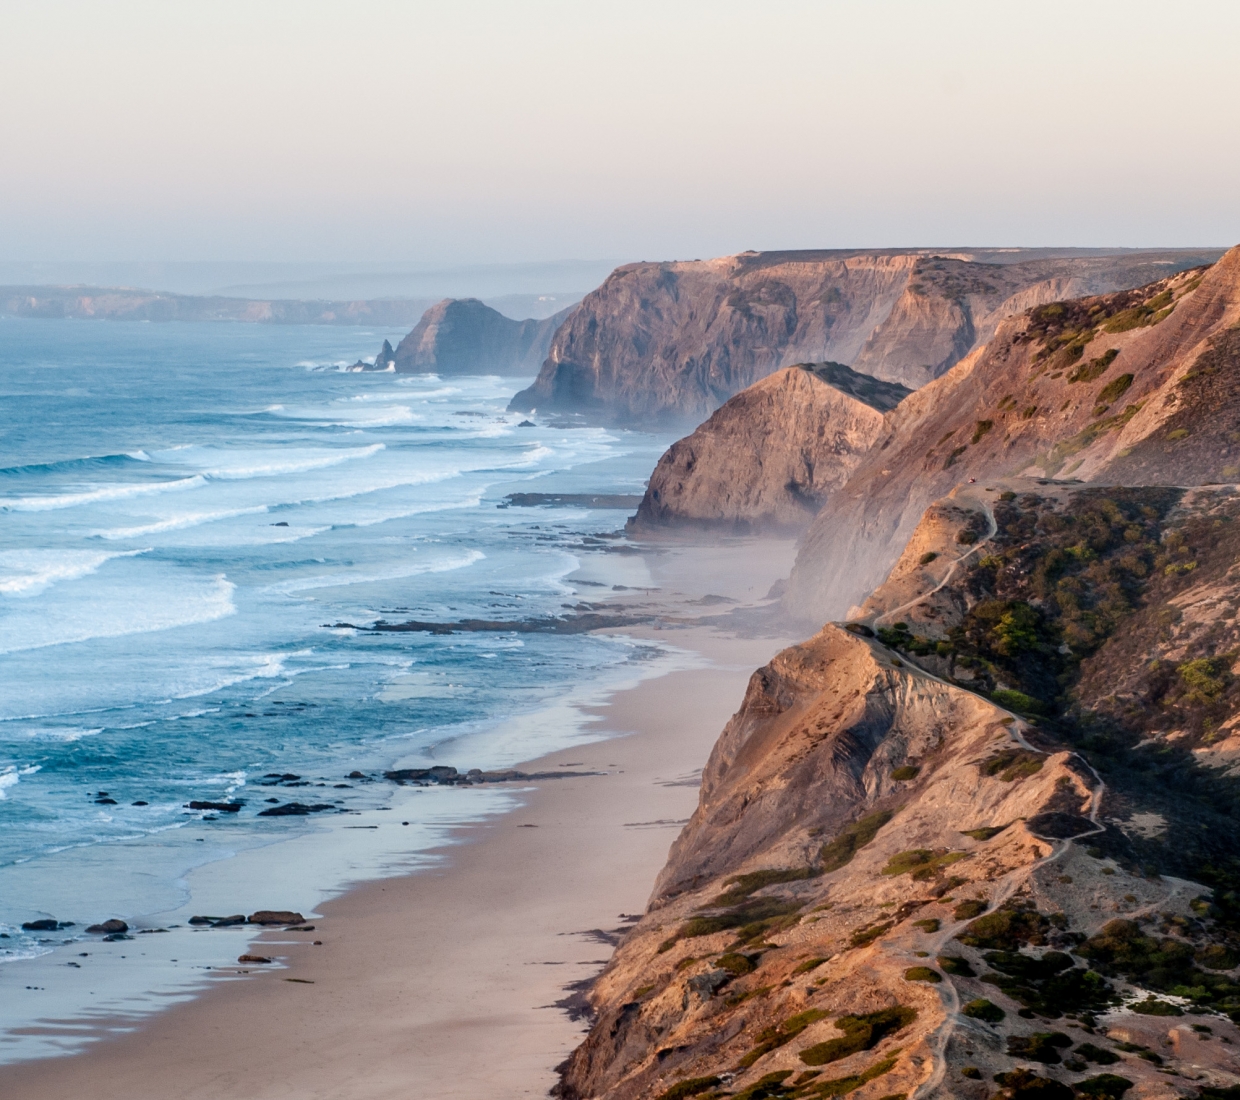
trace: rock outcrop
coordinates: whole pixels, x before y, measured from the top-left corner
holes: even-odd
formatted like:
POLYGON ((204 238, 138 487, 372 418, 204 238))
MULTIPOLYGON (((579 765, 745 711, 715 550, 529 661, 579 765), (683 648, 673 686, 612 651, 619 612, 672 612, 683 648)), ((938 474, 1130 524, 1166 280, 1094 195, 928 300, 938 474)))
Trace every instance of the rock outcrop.
POLYGON ((1046 304, 1003 322, 992 340, 887 414, 884 429, 844 487, 833 493, 808 531, 784 596, 787 611, 808 623, 841 617, 885 577, 929 503, 967 480, 1016 474, 1107 483, 1186 485, 1240 480, 1240 345, 1235 328, 1240 319, 1240 247, 1206 270, 1191 270, 1131 291, 1046 304))
POLYGON ((403 373, 530 375, 536 373, 545 358, 555 332, 576 307, 570 307, 546 319, 512 320, 475 298, 445 299, 427 310, 413 329, 399 344, 393 356, 396 372, 403 373))
POLYGON ((619 268, 583 302, 556 335, 535 384, 515 397, 510 408, 579 413, 595 421, 640 427, 696 425, 735 394, 778 369, 801 362, 836 361, 872 376, 914 388, 933 380, 990 337, 1003 317, 1061 298, 1126 289, 1218 257, 1218 251, 1106 252, 992 249, 935 253, 929 250, 827 251, 749 253, 707 261, 631 264, 619 268))
POLYGON ((882 382, 833 363, 784 368, 732 397, 693 433, 672 445, 656 466, 631 527, 641 533, 669 527, 705 527, 740 532, 804 530, 830 493, 844 483, 883 428, 883 415, 911 392, 899 385, 882 382))
POLYGON ((1239 640, 1240 491, 1235 488, 1099 488, 1017 479, 962 491, 932 505, 894 572, 870 597, 867 624, 832 625, 758 669, 705 767, 698 809, 674 844, 645 915, 625 937, 589 995, 598 1018, 564 1067, 558 1094, 570 1100, 680 1100, 685 1097, 792 1100, 839 1096, 1032 1100, 1221 1098, 1240 1086, 1240 1031, 1231 1020, 1240 1009, 1240 748, 1240 681, 1230 672, 1239 640))

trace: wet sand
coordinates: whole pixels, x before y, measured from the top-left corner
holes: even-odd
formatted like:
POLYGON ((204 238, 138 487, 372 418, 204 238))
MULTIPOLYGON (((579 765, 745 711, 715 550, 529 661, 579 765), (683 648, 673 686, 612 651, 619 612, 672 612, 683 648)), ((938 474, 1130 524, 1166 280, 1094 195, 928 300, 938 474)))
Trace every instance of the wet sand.
MULTIPOLYGON (((697 775, 724 723, 738 707, 751 672, 791 639, 738 637, 724 628, 628 631, 701 654, 710 666, 668 673, 616 694, 597 712, 612 739, 546 756, 523 767, 527 770, 596 769, 608 774, 544 782, 524 794, 522 810, 457 830, 460 841, 434 870, 364 884, 322 907, 313 933, 267 932, 251 948, 288 964, 244 982, 226 983, 75 1056, 0 1067, 0 1097, 28 1100, 189 1100, 367 1100, 396 1097, 447 1100, 545 1096, 555 1081, 553 1068, 577 1044, 586 1025, 556 1006, 571 985, 598 973, 627 914, 640 914, 678 828, 697 804, 697 775)), ((689 597, 720 593, 746 602, 760 598, 791 561, 790 543, 750 544, 725 548, 681 549, 651 559, 651 572, 662 589, 689 597)))

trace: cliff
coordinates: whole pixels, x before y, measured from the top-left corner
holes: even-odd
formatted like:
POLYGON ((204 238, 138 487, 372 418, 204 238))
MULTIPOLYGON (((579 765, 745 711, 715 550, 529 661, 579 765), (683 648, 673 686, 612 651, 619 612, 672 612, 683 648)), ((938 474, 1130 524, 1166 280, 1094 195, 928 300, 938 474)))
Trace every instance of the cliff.
POLYGON ((425 299, 384 299, 337 301, 315 300, 268 300, 175 294, 131 288, 73 286, 69 287, 33 286, 0 286, 0 314, 14 317, 92 319, 163 322, 182 321, 222 321, 275 324, 406 325, 418 317, 428 304, 425 299))
POLYGON ((759 669, 706 765, 698 809, 674 845, 644 918, 628 933, 590 994, 598 1019, 562 1070, 561 1096, 613 1100, 888 1098, 1071 1100, 1075 1097, 1220 1100, 1240 1086, 1240 1031, 1230 1020, 1240 1009, 1240 852, 1235 839, 1240 813, 1240 681, 1229 672, 1240 636, 1236 620, 1239 495, 1235 489, 1093 488, 1020 480, 964 490, 930 508, 898 568, 871 597, 868 625, 830 626, 759 669), (893 620, 930 597, 917 622, 893 620))
POLYGON ((415 327, 397 346, 394 358, 396 372, 404 373, 531 375, 535 373, 546 356, 554 333, 576 307, 570 307, 546 319, 512 320, 475 298, 446 299, 427 309, 415 327))
POLYGON ((1235 387, 1238 345, 1234 326, 1240 321, 1240 249, 1234 249, 1206 271, 1187 271, 1135 290, 1047 304, 1002 322, 992 340, 888 413, 882 432, 844 487, 833 493, 808 531, 789 582, 784 605, 807 624, 841 616, 884 578, 929 503, 960 483, 1012 474, 1138 484, 1193 484, 1235 481, 1240 473, 1240 392, 1235 387))
POLYGON ((631 527, 646 532, 668 527, 691 526, 739 531, 801 531, 808 525, 830 491, 842 486, 882 429, 883 415, 911 391, 856 373, 839 364, 784 368, 732 397, 692 434, 672 445, 657 464, 631 527))
POLYGON ((597 421, 638 427, 696 425, 735 394, 778 369, 801 362, 836 361, 878 378, 915 388, 933 380, 990 337, 1003 317, 1061 298, 1126 289, 1218 257, 1218 251, 1084 253, 994 249, 935 253, 929 250, 827 251, 748 253, 707 261, 629 264, 618 269, 585 300, 555 336, 536 382, 513 399, 511 409, 575 412, 597 421))

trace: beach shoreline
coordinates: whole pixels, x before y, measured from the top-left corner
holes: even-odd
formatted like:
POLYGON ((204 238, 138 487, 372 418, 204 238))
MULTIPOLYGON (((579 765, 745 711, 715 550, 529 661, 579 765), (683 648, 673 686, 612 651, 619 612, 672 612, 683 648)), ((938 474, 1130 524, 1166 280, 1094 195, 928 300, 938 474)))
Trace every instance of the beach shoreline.
MULTIPOLYGON (((133 1100, 321 1097, 378 1098, 417 1095, 425 1100, 471 1100, 487 1095, 542 1096, 555 1084, 554 1066, 577 1044, 585 1026, 562 1006, 605 965, 629 915, 641 914, 672 840, 697 803, 697 777, 722 726, 740 704, 748 677, 790 639, 745 636, 723 615, 695 626, 635 628, 625 633, 700 654, 699 667, 680 667, 614 693, 604 705, 587 708, 602 739, 552 753, 522 766, 530 770, 570 769, 602 772, 531 785, 519 792, 520 809, 458 826, 435 864, 414 874, 365 882, 320 907, 313 933, 267 932, 255 938, 250 951, 278 959, 284 968, 224 982, 76 1055, 0 1066, 0 1094, 50 1100, 70 1095, 133 1100)), ((682 601, 711 594, 752 605, 787 570, 792 544, 740 539, 726 546, 682 546, 650 555, 660 588, 682 601)))

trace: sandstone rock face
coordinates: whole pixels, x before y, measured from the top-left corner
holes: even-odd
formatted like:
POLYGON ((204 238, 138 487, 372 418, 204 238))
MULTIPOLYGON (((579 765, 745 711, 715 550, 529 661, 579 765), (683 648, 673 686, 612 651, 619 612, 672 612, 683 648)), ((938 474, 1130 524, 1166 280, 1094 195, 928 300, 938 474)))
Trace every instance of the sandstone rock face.
POLYGON ((711 527, 739 532, 804 530, 831 491, 842 485, 883 428, 883 412, 895 406, 910 391, 854 372, 836 363, 780 369, 729 400, 692 434, 674 444, 659 460, 632 525, 637 531, 680 526, 711 527))
POLYGON ((1234 249, 1203 273, 1191 270, 1133 291, 1049 304, 1003 322, 992 340, 888 413, 883 431, 844 487, 833 493, 810 527, 787 587, 786 610, 810 624, 841 616, 883 580, 929 504, 971 477, 981 479, 1021 473, 1036 477, 1075 478, 1097 483, 1197 484, 1240 480, 1240 384, 1233 381, 1240 347, 1233 328, 1240 320, 1240 249, 1234 249))
POLYGON ((399 344, 393 357, 396 371, 402 373, 530 375, 535 373, 545 358, 554 333, 575 307, 571 307, 546 319, 514 321, 474 298, 464 299, 445 299, 426 311, 417 325, 399 344))
POLYGON ((941 375, 973 348, 987 340, 1003 317, 1058 298, 1129 288, 1218 257, 1218 251, 1092 253, 1056 253, 1045 250, 976 250, 938 254, 923 250, 754 252, 707 261, 630 264, 617 269, 599 289, 589 294, 555 337, 536 383, 513 399, 512 409, 582 413, 594 421, 638 427, 696 425, 735 394, 778 369, 801 362, 836 361, 872 376, 916 388, 941 375))

